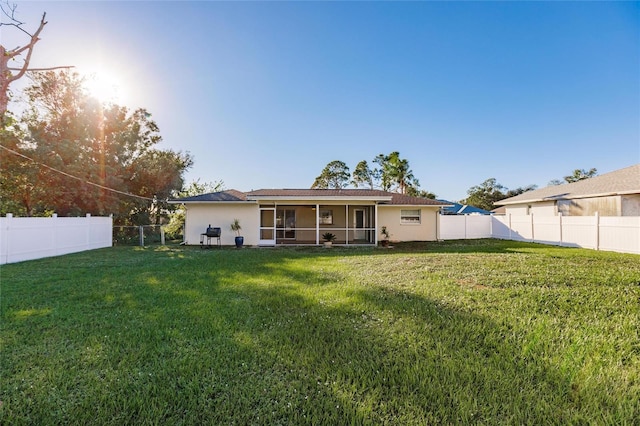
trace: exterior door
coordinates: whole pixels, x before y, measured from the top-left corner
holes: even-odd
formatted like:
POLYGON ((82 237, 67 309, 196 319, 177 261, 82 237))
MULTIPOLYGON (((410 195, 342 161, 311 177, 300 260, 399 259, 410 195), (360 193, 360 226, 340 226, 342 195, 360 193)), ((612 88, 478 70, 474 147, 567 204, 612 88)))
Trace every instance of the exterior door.
POLYGON ((296 239, 296 209, 277 209, 276 214, 276 239, 296 239))
POLYGON ((276 226, 275 216, 276 211, 275 207, 260 207, 260 217, 259 240, 258 244, 264 246, 273 246, 277 243, 275 238, 276 232, 275 228, 276 226))
POLYGON ((366 232, 365 228, 367 227, 366 215, 366 211, 363 209, 354 209, 354 240, 366 240, 366 232))

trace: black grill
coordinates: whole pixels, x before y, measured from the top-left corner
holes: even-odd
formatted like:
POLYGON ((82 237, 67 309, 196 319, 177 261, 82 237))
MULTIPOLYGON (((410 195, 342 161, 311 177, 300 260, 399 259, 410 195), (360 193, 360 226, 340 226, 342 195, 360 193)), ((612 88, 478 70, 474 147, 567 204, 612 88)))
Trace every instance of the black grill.
POLYGON ((211 239, 216 239, 217 246, 220 247, 221 243, 220 237, 221 237, 221 227, 212 227, 209 225, 204 233, 201 234, 200 239, 201 248, 210 248, 212 247, 211 243, 211 239))
POLYGON ((208 227, 205 234, 208 237, 213 237, 217 238, 221 236, 221 228, 217 227, 208 227))

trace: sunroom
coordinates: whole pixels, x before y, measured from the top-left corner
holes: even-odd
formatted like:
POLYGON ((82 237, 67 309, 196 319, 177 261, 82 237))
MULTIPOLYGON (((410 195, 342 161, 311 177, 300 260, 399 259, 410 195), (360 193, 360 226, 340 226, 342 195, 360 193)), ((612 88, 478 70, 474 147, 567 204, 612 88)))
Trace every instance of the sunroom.
POLYGON ((259 245, 316 245, 323 242, 323 235, 330 233, 335 236, 334 244, 351 245, 369 245, 376 244, 376 204, 266 204, 260 203, 260 236, 259 245))

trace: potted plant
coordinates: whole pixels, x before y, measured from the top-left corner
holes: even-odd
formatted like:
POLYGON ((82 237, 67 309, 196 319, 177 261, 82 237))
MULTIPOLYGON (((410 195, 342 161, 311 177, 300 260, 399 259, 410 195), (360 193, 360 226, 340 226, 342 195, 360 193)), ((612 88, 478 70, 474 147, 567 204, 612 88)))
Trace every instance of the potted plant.
POLYGON ((242 229, 238 219, 236 218, 231 224, 230 226, 231 230, 235 232, 236 233, 235 242, 236 248, 241 248, 243 245, 244 240, 243 236, 240 235, 240 230, 242 229))
POLYGON ((381 246, 384 247, 388 247, 389 243, 390 234, 386 226, 382 226, 381 229, 381 234, 383 237, 380 241, 381 246))
POLYGON ((322 236, 323 239, 325 240, 324 245, 326 247, 330 247, 332 246, 332 242, 336 239, 336 235, 330 232, 325 232, 322 236))

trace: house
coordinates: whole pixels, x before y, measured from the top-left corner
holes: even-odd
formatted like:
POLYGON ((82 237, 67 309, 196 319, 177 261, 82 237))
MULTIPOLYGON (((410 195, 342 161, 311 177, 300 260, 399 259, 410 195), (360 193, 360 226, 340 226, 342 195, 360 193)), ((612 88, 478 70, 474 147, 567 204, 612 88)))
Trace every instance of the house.
POLYGON ((494 203, 505 207, 505 214, 522 215, 534 214, 544 216, 555 216, 560 214, 564 216, 592 216, 597 213, 601 216, 640 216, 640 163, 635 165, 580 181, 561 185, 551 186, 527 192, 494 203))
POLYGON ((380 236, 381 227, 386 226, 392 241, 419 241, 436 240, 438 236, 437 219, 439 210, 449 204, 440 201, 377 190, 355 189, 262 189, 248 192, 230 190, 171 200, 172 204, 182 204, 186 211, 184 243, 194 245, 200 244, 201 235, 208 226, 222 228, 222 245, 232 245, 235 235, 229 228, 234 219, 239 219, 245 244, 263 246, 286 245, 322 245, 322 236, 326 231, 337 235, 334 244, 355 245, 376 245, 380 236))
POLYGON ((476 207, 468 205, 464 205, 459 203, 446 201, 447 200, 437 200, 451 205, 443 208, 442 207, 441 214, 446 215, 467 215, 471 214, 476 215, 488 215, 492 214, 492 212, 476 207))

